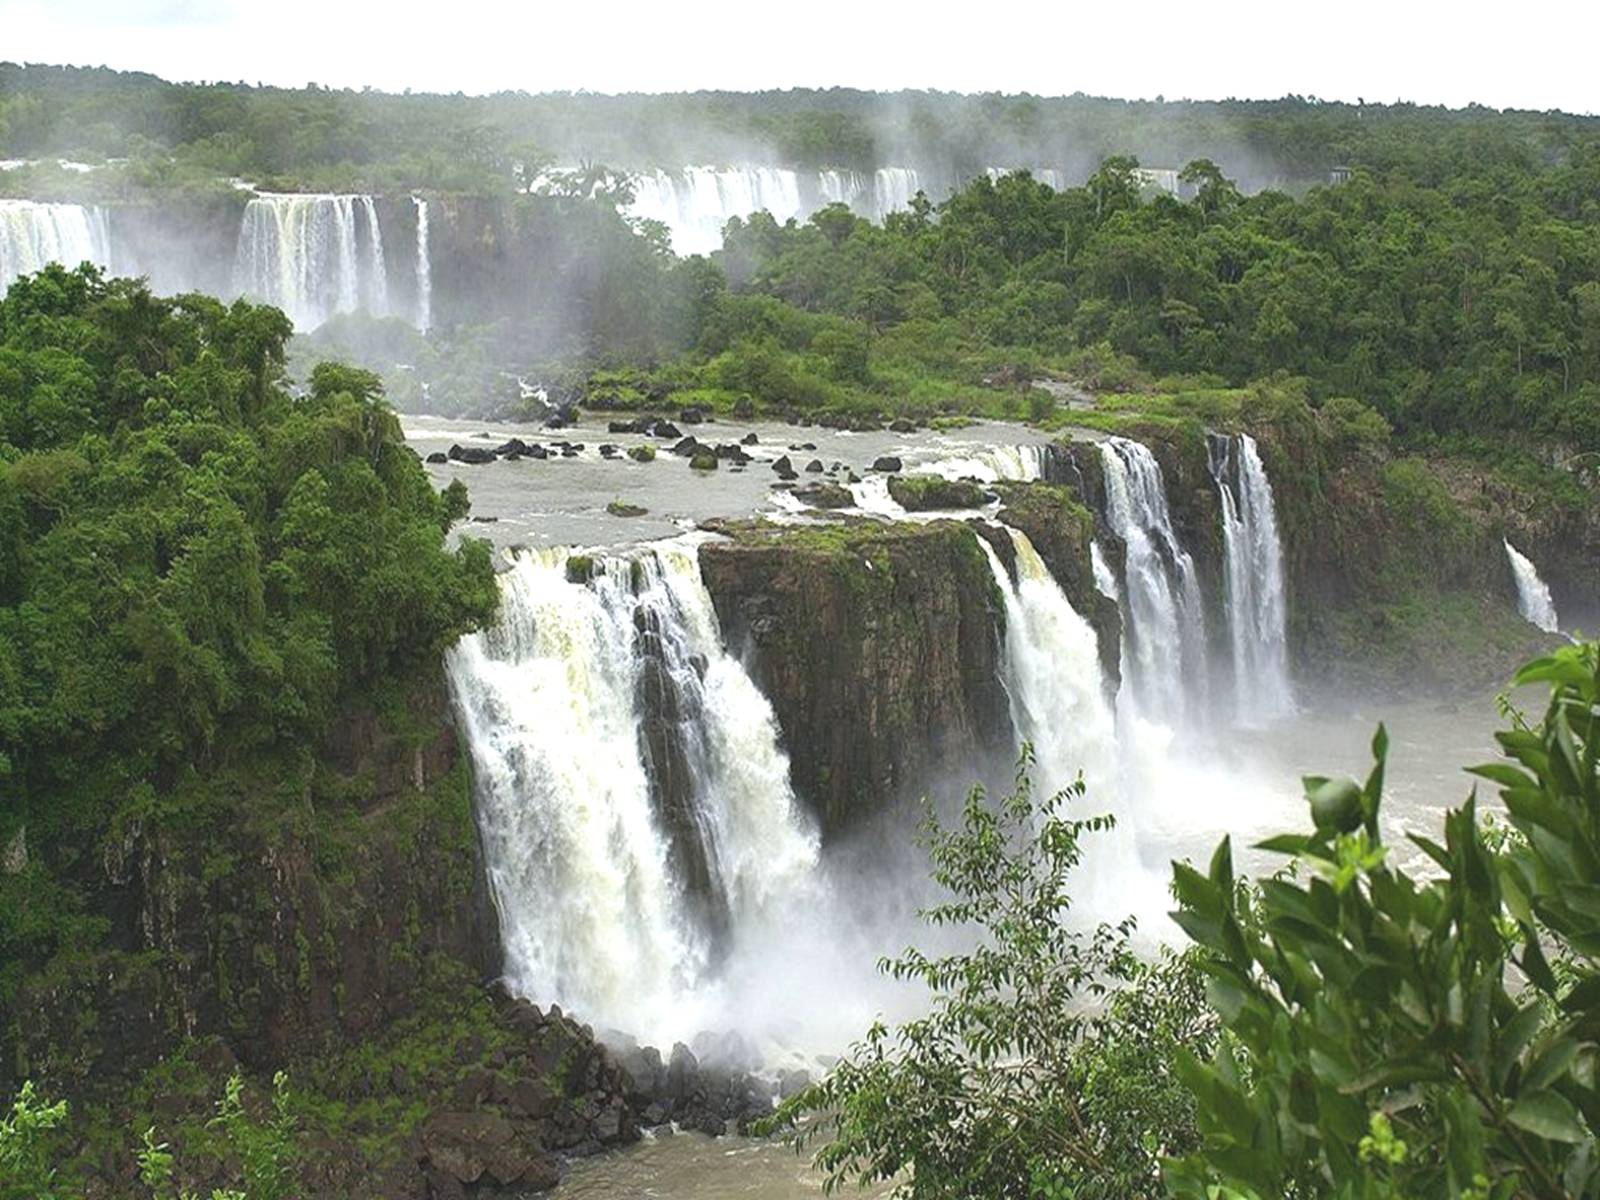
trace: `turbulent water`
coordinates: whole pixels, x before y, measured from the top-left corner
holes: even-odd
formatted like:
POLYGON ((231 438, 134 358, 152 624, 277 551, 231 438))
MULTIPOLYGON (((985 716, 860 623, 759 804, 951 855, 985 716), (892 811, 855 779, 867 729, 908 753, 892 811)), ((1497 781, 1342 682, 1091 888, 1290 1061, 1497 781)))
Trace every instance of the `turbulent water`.
POLYGON ((1533 563, 1506 540, 1504 545, 1518 592, 1519 610, 1524 618, 1541 629, 1553 633, 1559 630, 1558 615, 1549 587, 1540 577, 1533 563))
POLYGON ((414 196, 413 201, 416 225, 415 267, 416 289, 416 303, 415 326, 421 333, 428 333, 432 323, 432 273, 428 201, 424 197, 414 196))
POLYGON ((1210 461, 1222 508, 1225 549, 1227 617, 1230 631, 1236 712, 1240 722, 1256 726, 1293 710, 1288 664, 1283 564, 1273 494, 1254 439, 1249 434, 1211 435, 1210 461))
POLYGON ((502 614, 492 630, 466 639, 451 655, 449 672, 477 769, 479 822, 502 926, 509 982, 525 995, 574 1008, 588 1020, 664 1040, 686 1036, 713 1022, 709 989, 722 957, 736 955, 778 905, 802 903, 817 864, 818 840, 796 806, 770 706, 736 660, 727 655, 691 546, 668 545, 595 561, 587 583, 568 578, 574 561, 566 550, 526 551, 502 579, 502 614))
POLYGON ((241 224, 234 265, 234 285, 242 295, 282 308, 300 331, 313 329, 335 314, 363 310, 377 317, 390 313, 389 285, 381 232, 373 197, 364 195, 260 194, 247 203, 241 224))
POLYGON ((1101 444, 1107 520, 1127 548, 1122 591, 1126 606, 1122 672, 1129 700, 1141 714, 1177 725, 1201 703, 1207 675, 1203 602, 1192 558, 1181 546, 1171 521, 1161 469, 1150 450, 1140 443, 1114 436, 1101 444))
POLYGON ((97 207, 0 198, 0 294, 15 278, 36 272, 52 261, 73 268, 87 261, 106 268, 111 265, 110 235, 105 211, 97 207))

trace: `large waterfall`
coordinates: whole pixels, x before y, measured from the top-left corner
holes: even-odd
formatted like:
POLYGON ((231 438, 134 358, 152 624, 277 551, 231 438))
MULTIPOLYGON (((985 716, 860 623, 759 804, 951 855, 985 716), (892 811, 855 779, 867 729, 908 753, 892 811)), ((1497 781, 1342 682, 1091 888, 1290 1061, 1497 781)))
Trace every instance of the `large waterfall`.
POLYGON ((1073 608, 1026 534, 1007 528, 1016 556, 1016 580, 1014 585, 989 542, 979 538, 1005 600, 1006 619, 1004 677, 1017 739, 1030 743, 1035 752, 1039 785, 1053 793, 1068 786, 1081 772, 1092 789, 1103 792, 1113 787, 1114 717, 1106 698, 1095 631, 1073 608))
POLYGON ((783 906, 803 905, 817 863, 818 840, 796 805, 772 710, 737 660, 726 654, 692 546, 666 544, 623 557, 580 559, 563 550, 522 552, 502 579, 502 615, 489 631, 464 639, 448 660, 452 684, 477 771, 479 820, 493 892, 501 918, 508 981, 525 995, 574 1007, 587 1019, 647 1035, 687 1036, 700 1026, 722 962, 783 906))
POLYGON ((390 312, 388 284, 381 233, 373 197, 364 195, 260 194, 246 203, 234 263, 234 286, 244 296, 282 308, 301 331, 313 329, 335 314, 364 310, 377 317, 390 312))
POLYGON ((432 323, 432 281, 428 201, 424 197, 414 196, 413 202, 416 225, 416 261, 415 268, 416 290, 416 310, 415 323, 418 330, 424 334, 428 332, 432 323))
POLYGON ((1517 589, 1521 616, 1542 630, 1553 633, 1559 631, 1559 620, 1549 587, 1540 577, 1533 563, 1506 540, 1504 545, 1517 589))
POLYGON ((1193 561, 1179 542, 1171 521, 1161 469, 1150 450, 1138 442, 1113 436, 1101 444, 1108 523, 1126 545, 1123 595, 1127 609, 1126 633, 1123 642, 1123 679, 1131 701, 1142 714, 1180 724, 1189 706, 1185 701, 1204 691, 1207 672, 1203 602, 1193 561))
POLYGON ((74 268, 87 261, 102 267, 111 266, 111 250, 107 219, 102 209, 72 204, 63 204, 14 199, 0 199, 0 294, 15 278, 36 272, 52 261, 74 268))
POLYGON ((1230 627, 1236 708, 1240 722, 1253 726, 1283 715, 1294 709, 1288 671, 1283 565, 1273 495, 1255 440, 1249 434, 1212 434, 1209 441, 1211 471, 1217 486, 1222 509, 1225 547, 1227 619, 1230 627))

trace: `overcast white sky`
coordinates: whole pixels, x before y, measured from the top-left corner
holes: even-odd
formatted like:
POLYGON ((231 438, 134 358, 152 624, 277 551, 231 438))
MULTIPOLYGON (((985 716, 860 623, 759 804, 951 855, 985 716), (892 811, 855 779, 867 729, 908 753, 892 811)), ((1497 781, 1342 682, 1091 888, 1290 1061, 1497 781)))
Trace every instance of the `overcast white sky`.
POLYGON ((962 0, 815 0, 777 5, 767 0, 562 0, 558 3, 446 0, 0 0, 0 60, 101 65, 150 71, 170 79, 219 80, 479 93, 501 89, 639 91, 844 85, 848 86, 1180 98, 1316 96, 1600 112, 1600 0, 1453 0, 1344 0, 1312 4, 1287 0, 962 0))

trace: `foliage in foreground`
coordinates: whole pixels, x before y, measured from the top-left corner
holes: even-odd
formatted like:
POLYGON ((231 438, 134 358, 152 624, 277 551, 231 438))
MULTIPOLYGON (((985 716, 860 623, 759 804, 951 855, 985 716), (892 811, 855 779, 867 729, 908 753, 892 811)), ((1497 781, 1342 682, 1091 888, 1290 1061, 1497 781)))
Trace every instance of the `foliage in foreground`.
POLYGON ((1025 753, 1013 794, 994 806, 975 789, 956 828, 927 827, 934 877, 950 898, 925 914, 934 926, 978 930, 978 944, 968 951, 930 959, 914 949, 881 966, 894 978, 921 981, 933 997, 929 1013, 892 1031, 878 1023, 824 1081, 785 1104, 778 1122, 819 1114, 798 1135, 803 1142, 827 1138, 816 1155, 831 1191, 846 1183, 896 1180, 897 1195, 924 1197, 1138 1197, 1159 1194, 1158 1156, 1193 1146, 1193 1105, 1169 1066, 1178 1045, 1208 1046, 1213 1024, 1200 1001, 1198 977, 1184 958, 1144 964, 1130 948, 1131 922, 1085 928, 1070 913, 1069 875, 1081 860, 1083 836, 1110 827, 1109 816, 1069 817, 1062 810, 1084 798, 1082 784, 1040 803, 1033 798, 1025 753))
POLYGON ((1198 1099, 1203 1149, 1172 1164, 1168 1177, 1177 1196, 1212 1197, 1215 1188, 1254 1197, 1329 1196, 1364 1200, 1589 1196, 1600 1188, 1596 1147, 1600 1014, 1600 649, 1589 643, 1566 648, 1521 670, 1517 684, 1550 683, 1550 705, 1537 727, 1520 720, 1498 737, 1506 760, 1473 772, 1499 785, 1514 836, 1493 837, 1479 818, 1475 797, 1446 817, 1444 845, 1412 833, 1409 841, 1430 860, 1423 870, 1407 870, 1383 839, 1379 818, 1387 740, 1381 728, 1373 745, 1376 765, 1363 788, 1349 781, 1306 780, 1318 826, 1312 835, 1273 838, 1265 848, 1297 855, 1306 878, 1280 877, 1262 883, 1251 904, 1236 883, 1228 841, 1219 846, 1207 876, 1178 865, 1179 921, 1202 947, 1209 995, 1229 1034, 1209 1066, 1187 1053, 1181 1070, 1198 1099))
POLYGON ((1199 1200, 1512 1200, 1600 1195, 1600 1090, 1600 646, 1581 643, 1524 667, 1516 685, 1550 684, 1550 705, 1537 725, 1517 714, 1498 737, 1506 761, 1473 769, 1500 787, 1509 826, 1480 818, 1475 797, 1446 816, 1444 844, 1413 833, 1402 860, 1379 824, 1388 738, 1380 727, 1367 781, 1306 779, 1314 831, 1271 838, 1261 848, 1294 856, 1293 867, 1258 884, 1236 878, 1229 841, 1219 846, 1207 874, 1176 864, 1177 920, 1198 944, 1187 955, 1145 968, 1129 952, 1127 926, 1086 931, 1069 921, 1068 876, 1081 855, 1080 839, 1110 819, 1067 820, 1057 803, 1081 800, 1083 787, 1036 807, 1023 768, 1015 794, 993 808, 975 791, 956 830, 931 829, 934 873, 951 898, 928 913, 933 924, 964 926, 979 935, 974 951, 931 960, 912 950, 884 969, 926 983, 934 999, 929 1015, 891 1031, 879 1023, 827 1078, 780 1111, 811 1144, 830 1187, 891 1179, 904 1198, 1174 1196, 1199 1200))
POLYGON ((14 1100, 8 1114, 0 1118, 0 1200, 52 1200, 60 1194, 56 1189, 57 1174, 53 1164, 53 1135, 67 1120, 68 1106, 65 1100, 51 1104, 39 1097, 32 1083, 24 1083, 14 1100))

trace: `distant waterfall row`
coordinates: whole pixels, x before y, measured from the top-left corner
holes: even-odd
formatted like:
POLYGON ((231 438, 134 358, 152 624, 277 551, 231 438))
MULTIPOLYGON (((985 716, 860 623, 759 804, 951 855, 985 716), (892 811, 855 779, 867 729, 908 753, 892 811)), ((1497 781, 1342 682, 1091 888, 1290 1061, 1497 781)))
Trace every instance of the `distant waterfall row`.
MULTIPOLYGON (((336 314, 363 311, 375 316, 403 316, 424 332, 432 323, 432 271, 427 200, 413 197, 415 227, 412 304, 397 304, 375 196, 362 195, 259 194, 247 202, 241 219, 232 266, 232 292, 282 308, 300 331, 311 330, 336 314)), ((107 210, 99 207, 0 199, 0 291, 21 275, 34 273, 53 261, 74 268, 87 260, 109 271, 141 269, 121 262, 107 210)))
POLYGON ((18 277, 36 272, 52 261, 75 267, 86 261, 108 269, 111 265, 111 239, 104 209, 72 204, 46 203, 28 200, 0 199, 0 293, 18 277))
POLYGON ((639 1032, 655 1031, 704 999, 719 961, 783 905, 802 905, 817 863, 818 839, 797 807, 771 708, 737 660, 727 655, 692 546, 666 544, 626 557, 574 558, 565 550, 521 553, 503 579, 501 616, 489 631, 465 639, 450 655, 449 671, 477 770, 479 822, 502 926, 508 981, 524 994, 574 1007, 588 1019, 639 1032))
MULTIPOLYGON (((870 172, 841 169, 801 172, 790 168, 755 166, 724 167, 691 166, 673 170, 655 170, 636 175, 630 216, 662 222, 670 232, 674 249, 680 254, 707 254, 722 247, 722 231, 728 220, 766 210, 781 224, 790 220, 803 221, 825 206, 844 203, 860 216, 881 223, 889 214, 907 210, 920 190, 936 202, 943 199, 958 181, 948 177, 936 180, 912 167, 883 167, 870 172)), ((1060 191, 1067 178, 1062 171, 1047 168, 1032 170, 1035 178, 1060 191)), ((984 173, 997 180, 1011 169, 991 167, 984 173)))

